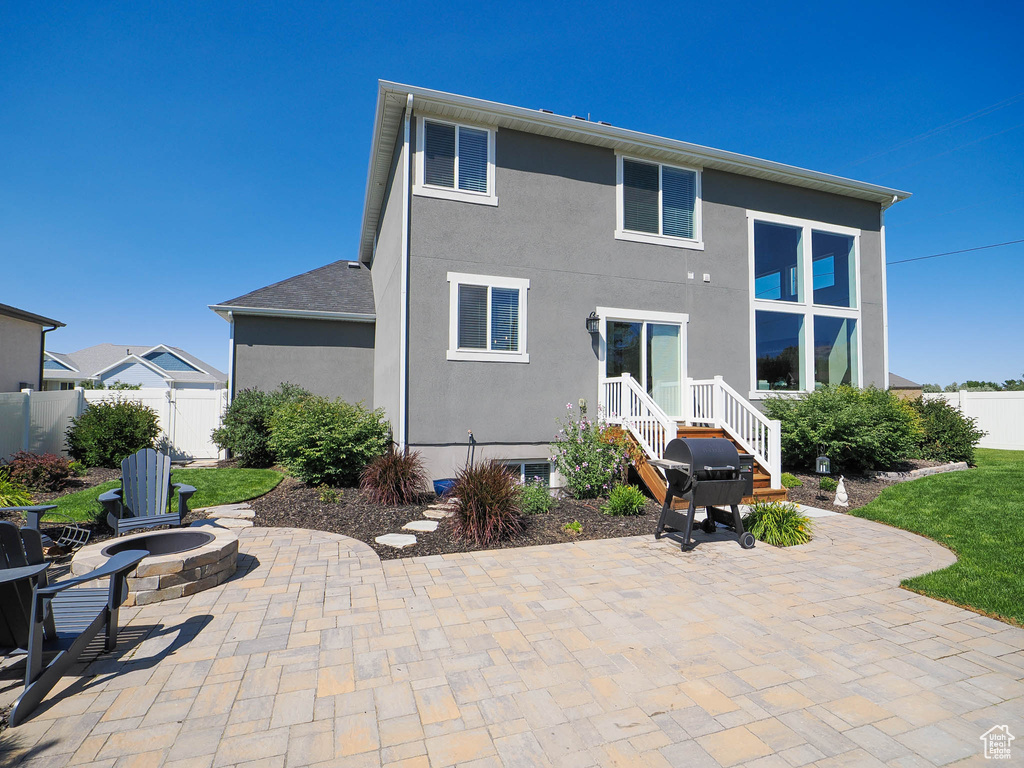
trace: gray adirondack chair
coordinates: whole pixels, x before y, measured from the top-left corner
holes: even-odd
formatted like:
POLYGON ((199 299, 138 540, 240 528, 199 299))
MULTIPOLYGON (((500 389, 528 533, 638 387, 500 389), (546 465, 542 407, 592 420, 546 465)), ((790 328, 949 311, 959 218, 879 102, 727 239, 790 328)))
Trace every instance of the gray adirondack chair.
POLYGON ((129 550, 114 555, 101 567, 87 574, 52 584, 48 583, 46 570, 50 564, 43 559, 41 537, 38 531, 30 528, 19 529, 10 522, 0 521, 0 646, 26 656, 25 688, 15 703, 9 717, 10 726, 16 726, 25 720, 70 667, 75 663, 101 630, 105 632, 104 647, 109 651, 115 647, 118 629, 118 610, 127 596, 126 577, 149 552, 141 550, 129 550), (84 587, 79 585, 104 578, 110 579, 106 588, 84 587), (47 655, 53 657, 44 665, 47 655))
POLYGON ((135 530, 165 525, 180 526, 182 519, 188 514, 188 501, 197 489, 189 485, 171 482, 171 467, 170 456, 151 449, 144 449, 122 460, 122 487, 103 494, 98 498, 107 513, 107 522, 119 535, 135 530), (178 493, 178 512, 171 512, 170 505, 173 494, 172 488, 176 488, 178 493))

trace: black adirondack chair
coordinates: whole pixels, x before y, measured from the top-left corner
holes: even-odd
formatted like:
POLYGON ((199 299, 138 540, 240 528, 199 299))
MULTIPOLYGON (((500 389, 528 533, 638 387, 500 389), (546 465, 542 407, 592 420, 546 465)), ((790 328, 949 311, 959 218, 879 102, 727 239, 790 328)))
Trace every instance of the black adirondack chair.
POLYGON ((10 522, 0 521, 0 647, 26 655, 25 689, 15 703, 9 717, 10 726, 17 726, 26 719, 101 631, 105 631, 104 648, 109 651, 115 647, 118 629, 118 610, 127 596, 126 577, 149 552, 139 550, 128 550, 115 555, 103 566, 87 574, 52 584, 48 583, 46 571, 50 564, 43 559, 41 538, 38 531, 30 528, 19 529, 10 522), (84 587, 79 585, 104 578, 110 579, 106 588, 84 587), (51 661, 43 665, 47 655, 52 655, 51 661))
POLYGON ((107 513, 107 522, 119 535, 138 529, 167 525, 180 526, 182 520, 188 512, 188 501, 197 489, 189 485, 171 482, 171 464, 169 455, 159 453, 152 449, 144 449, 122 460, 122 488, 103 493, 98 499, 107 513), (173 494, 172 488, 176 488, 178 493, 178 512, 171 512, 170 504, 173 494))

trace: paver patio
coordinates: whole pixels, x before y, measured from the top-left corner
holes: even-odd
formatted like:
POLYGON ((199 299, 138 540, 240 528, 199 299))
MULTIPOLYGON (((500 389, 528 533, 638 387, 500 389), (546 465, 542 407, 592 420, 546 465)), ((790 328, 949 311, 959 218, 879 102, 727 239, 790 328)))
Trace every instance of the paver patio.
POLYGON ((305 530, 257 528, 241 531, 239 575, 221 586, 189 598, 124 610, 122 641, 114 655, 95 661, 82 677, 68 679, 27 724, 4 733, 3 742, 25 766, 163 766, 167 768, 321 766, 761 766, 918 766, 983 761, 981 734, 997 723, 1024 734, 1024 631, 897 588, 901 577, 947 566, 954 558, 946 549, 917 536, 848 516, 819 519, 815 542, 799 548, 742 550, 732 541, 709 543, 685 555, 670 541, 641 537, 381 562, 367 545, 336 535, 305 530))

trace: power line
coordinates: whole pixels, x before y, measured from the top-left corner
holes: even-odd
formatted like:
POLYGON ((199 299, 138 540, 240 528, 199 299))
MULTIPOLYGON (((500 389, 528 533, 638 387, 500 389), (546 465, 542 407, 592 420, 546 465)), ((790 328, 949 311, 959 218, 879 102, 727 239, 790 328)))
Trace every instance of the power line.
POLYGON ((937 127, 898 143, 887 149, 872 154, 844 166, 840 170, 857 166, 933 136, 944 131, 954 128, 1004 108, 1024 99, 1024 92, 1016 95, 937 127))
POLYGON ((1024 243, 1024 239, 1020 239, 1011 241, 947 252, 901 260, 886 262, 886 266, 935 258, 939 257, 1000 247, 1015 244, 1024 243))

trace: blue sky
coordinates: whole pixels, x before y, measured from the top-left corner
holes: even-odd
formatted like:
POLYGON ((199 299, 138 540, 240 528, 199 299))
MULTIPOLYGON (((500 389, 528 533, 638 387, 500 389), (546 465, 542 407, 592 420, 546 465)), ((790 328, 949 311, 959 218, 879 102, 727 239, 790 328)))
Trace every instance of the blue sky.
MULTIPOLYGON (((1024 10, 1012 3, 915 3, 820 3, 807 7, 775 3, 411 3, 7 3, 0 7, 0 300, 68 323, 50 336, 49 348, 65 352, 98 342, 178 345, 225 369, 228 326, 206 306, 356 252, 378 77, 566 114, 588 114, 613 124, 901 188, 916 195, 887 214, 889 261, 1024 238, 1024 59, 1019 38, 1024 10)), ((1010 378, 1024 374, 1024 243, 1014 246, 891 266, 889 276, 891 370, 920 381, 1010 378)))

